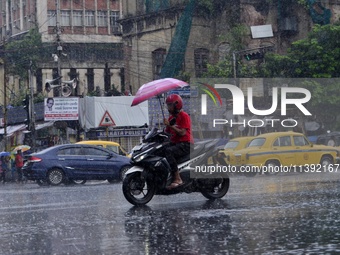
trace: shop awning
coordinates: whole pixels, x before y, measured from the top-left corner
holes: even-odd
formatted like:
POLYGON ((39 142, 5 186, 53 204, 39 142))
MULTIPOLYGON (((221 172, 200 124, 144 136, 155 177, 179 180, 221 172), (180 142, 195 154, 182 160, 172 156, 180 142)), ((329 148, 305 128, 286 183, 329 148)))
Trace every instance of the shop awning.
MULTIPOLYGON (((6 130, 7 134, 7 136, 10 136, 14 134, 12 133, 26 129, 26 125, 25 124, 21 124, 19 125, 15 125, 7 126, 6 130)), ((0 131, 0 135, 4 135, 5 128, 1 128, 0 131)))
POLYGON ((54 123, 54 121, 49 121, 51 122, 46 122, 41 124, 37 124, 35 128, 35 130, 39 130, 45 128, 52 127, 54 123))

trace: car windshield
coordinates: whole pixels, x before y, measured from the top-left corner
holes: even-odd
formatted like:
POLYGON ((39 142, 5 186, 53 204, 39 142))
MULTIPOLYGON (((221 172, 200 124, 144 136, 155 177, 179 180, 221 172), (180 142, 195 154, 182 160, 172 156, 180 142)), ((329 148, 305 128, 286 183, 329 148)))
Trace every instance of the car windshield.
POLYGON ((116 153, 119 153, 118 147, 116 146, 107 145, 106 148, 116 153))
POLYGON ((237 147, 239 143, 238 141, 230 141, 225 145, 224 149, 233 149, 237 147))
POLYGON ((266 139, 264 138, 256 138, 250 142, 248 146, 249 147, 253 147, 262 146, 265 142, 266 139))

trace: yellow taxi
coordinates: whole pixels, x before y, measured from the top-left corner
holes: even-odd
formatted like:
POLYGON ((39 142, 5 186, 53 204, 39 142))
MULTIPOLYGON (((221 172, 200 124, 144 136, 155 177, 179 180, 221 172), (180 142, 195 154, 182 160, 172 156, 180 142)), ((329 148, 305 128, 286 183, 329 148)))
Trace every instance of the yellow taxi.
POLYGON ((87 140, 85 141, 77 142, 77 144, 86 144, 98 146, 108 149, 114 152, 124 156, 129 156, 129 154, 123 149, 119 143, 110 141, 96 140, 87 140))
POLYGON ((265 174, 276 174, 282 172, 316 172, 320 171, 324 172, 324 169, 330 167, 334 168, 338 155, 338 151, 333 147, 322 145, 313 145, 303 134, 289 131, 290 132, 276 132, 263 134, 256 137, 250 141, 247 148, 236 151, 231 157, 230 162, 239 167, 240 171, 250 173, 258 173, 262 172, 265 174))
POLYGON ((239 150, 242 149, 246 148, 250 141, 256 137, 252 136, 248 136, 246 137, 240 137, 234 138, 228 141, 222 150, 219 151, 219 157, 223 157, 225 159, 226 163, 232 164, 236 162, 230 162, 231 159, 234 159, 233 157, 231 158, 230 155, 239 150))

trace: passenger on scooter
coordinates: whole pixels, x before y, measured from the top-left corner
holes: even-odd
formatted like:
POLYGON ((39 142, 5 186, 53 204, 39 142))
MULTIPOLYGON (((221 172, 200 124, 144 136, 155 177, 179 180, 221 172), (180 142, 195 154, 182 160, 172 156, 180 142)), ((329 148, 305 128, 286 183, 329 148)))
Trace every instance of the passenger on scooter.
POLYGON ((175 94, 171 94, 166 98, 166 102, 168 110, 170 114, 168 119, 164 118, 165 132, 166 132, 171 134, 170 141, 170 145, 165 149, 164 153, 167 160, 173 172, 173 179, 171 185, 168 186, 167 189, 171 189, 176 188, 184 184, 180 176, 178 167, 177 166, 177 159, 189 154, 190 154, 190 150, 194 142, 191 129, 191 120, 189 115, 182 109, 183 105, 183 100, 179 95, 175 94))

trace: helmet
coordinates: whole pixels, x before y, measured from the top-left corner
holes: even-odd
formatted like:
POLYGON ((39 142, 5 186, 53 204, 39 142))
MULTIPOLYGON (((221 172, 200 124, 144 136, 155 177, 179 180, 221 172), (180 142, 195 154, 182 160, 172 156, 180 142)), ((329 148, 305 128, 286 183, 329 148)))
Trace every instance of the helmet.
POLYGON ((174 104, 175 111, 180 111, 182 109, 183 105, 183 101, 181 97, 179 95, 175 94, 173 94, 169 95, 166 99, 166 104, 174 104))

